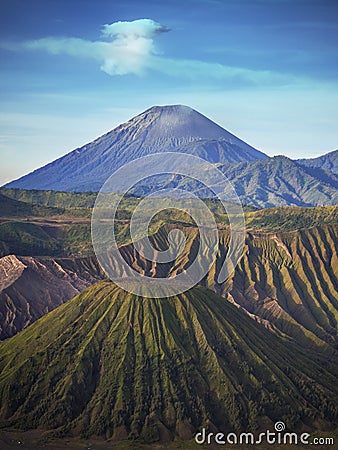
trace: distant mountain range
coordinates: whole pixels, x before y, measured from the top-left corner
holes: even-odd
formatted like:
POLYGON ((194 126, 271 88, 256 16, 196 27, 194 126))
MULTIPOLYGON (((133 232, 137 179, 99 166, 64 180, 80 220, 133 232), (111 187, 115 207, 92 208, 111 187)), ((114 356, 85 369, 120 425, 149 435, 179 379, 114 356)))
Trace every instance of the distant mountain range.
MULTIPOLYGON (((189 153, 203 158, 219 167, 233 184, 242 202, 259 207, 269 207, 289 205, 302 206, 335 205, 338 201, 338 150, 317 158, 294 160, 281 156, 270 158, 265 154, 255 149, 196 111, 186 106, 175 105, 173 106, 156 106, 149 109, 94 141, 17 180, 8 183, 6 187, 10 188, 82 192, 99 190, 104 182, 116 169, 137 158, 154 153, 169 151, 189 153)), ((178 185, 169 178, 161 179, 156 188, 178 185)), ((139 195, 145 194, 152 188, 150 184, 145 184, 133 192, 139 195)), ((199 191, 200 196, 211 195, 203 191, 199 191)))
POLYGON ((334 205, 338 203, 338 176, 334 173, 325 170, 321 168, 313 168, 298 161, 294 161, 284 156, 276 156, 274 157, 261 160, 250 163, 246 162, 229 166, 224 165, 220 168, 227 176, 233 185, 239 197, 244 204, 249 204, 257 207, 292 206, 309 206, 334 205))
MULTIPOLYGON (((277 156, 250 162, 245 162, 234 164, 218 164, 218 168, 225 174, 234 187, 238 196, 244 205, 249 205, 259 208, 265 208, 283 206, 313 206, 334 205, 338 204, 338 176, 332 172, 317 168, 308 167, 290 159, 284 156, 277 156)), ((161 177, 156 184, 149 184, 145 183, 137 187, 136 194, 141 195, 146 195, 154 189, 173 188, 181 188, 193 192, 200 197, 210 197, 210 191, 187 178, 176 179, 161 177)))
POLYGON ((302 159, 297 160, 298 163, 304 166, 317 169, 318 168, 338 174, 338 150, 336 150, 316 158, 302 159))

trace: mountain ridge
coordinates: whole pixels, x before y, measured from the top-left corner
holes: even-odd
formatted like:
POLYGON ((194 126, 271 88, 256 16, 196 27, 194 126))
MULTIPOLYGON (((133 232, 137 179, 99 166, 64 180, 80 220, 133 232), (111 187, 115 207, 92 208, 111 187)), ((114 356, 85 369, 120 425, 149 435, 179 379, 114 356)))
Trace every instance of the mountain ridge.
MULTIPOLYGON (((258 208, 268 208, 282 206, 303 206, 307 207, 324 205, 331 206, 338 203, 338 176, 331 172, 318 168, 306 167, 283 155, 252 161, 248 161, 231 164, 217 164, 218 169, 222 171, 233 186, 242 204, 248 205, 258 208)), ((186 177, 180 178, 164 177, 159 177, 151 184, 146 182, 138 185, 135 194, 140 196, 150 194, 154 188, 159 190, 165 188, 180 188, 193 193, 201 198, 210 198, 210 190, 197 182, 186 177)))
POLYGON ((305 158, 296 160, 296 162, 304 166, 317 169, 318 168, 330 171, 337 175, 338 173, 338 150, 334 150, 318 157, 310 158, 305 158))
POLYGON ((270 207, 291 205, 296 206, 311 206, 334 205, 338 203, 338 177, 333 173, 320 169, 313 169, 309 167, 305 167, 293 160, 283 155, 279 155, 259 161, 256 161, 251 163, 245 162, 230 166, 223 166, 223 171, 233 185, 238 195, 243 203, 258 207, 270 207))

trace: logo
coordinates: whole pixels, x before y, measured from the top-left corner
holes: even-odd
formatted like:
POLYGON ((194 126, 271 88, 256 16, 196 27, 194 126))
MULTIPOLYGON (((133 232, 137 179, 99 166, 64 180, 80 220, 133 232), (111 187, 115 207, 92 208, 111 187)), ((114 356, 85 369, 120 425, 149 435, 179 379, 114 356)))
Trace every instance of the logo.
POLYGON ((214 214, 203 200, 191 188, 187 189, 185 181, 189 180, 192 184, 202 186, 204 191, 222 206, 228 217, 230 237, 225 257, 218 274, 217 283, 223 283, 234 270, 242 254, 245 236, 245 221, 241 203, 232 185, 223 173, 214 165, 196 156, 182 153, 167 152, 154 154, 131 161, 115 171, 106 181, 97 196, 93 210, 91 223, 93 247, 99 263, 109 278, 124 290, 143 297, 162 298, 182 293, 199 283, 206 275, 215 262, 219 249, 219 234, 214 214), (134 254, 149 267, 173 265, 185 252, 187 244, 187 238, 181 226, 168 230, 166 249, 160 250, 154 246, 149 229, 151 222, 155 216, 163 211, 177 210, 188 214, 194 222, 198 230, 198 248, 193 261, 172 276, 149 276, 132 266, 117 243, 116 228, 116 215, 123 199, 130 194, 136 186, 151 186, 150 193, 142 197, 133 211, 129 225, 130 236, 134 254), (178 180, 174 187, 157 187, 156 183, 151 181, 163 176, 178 180))
POLYGON ((279 421, 274 424, 274 427, 277 432, 281 432, 285 430, 286 427, 285 426, 284 422, 280 421, 279 421))
POLYGON ((304 433, 298 434, 294 432, 285 432, 286 426, 284 422, 279 421, 274 424, 275 431, 265 430, 267 431, 256 434, 249 432, 236 433, 232 432, 226 434, 219 432, 218 433, 208 432, 205 427, 195 435, 195 442, 200 445, 204 444, 233 445, 246 445, 246 449, 249 446, 263 445, 265 449, 266 444, 271 445, 282 445, 287 447, 295 445, 308 445, 334 445, 334 438, 329 436, 325 437, 313 437, 311 440, 311 435, 308 433, 304 433))

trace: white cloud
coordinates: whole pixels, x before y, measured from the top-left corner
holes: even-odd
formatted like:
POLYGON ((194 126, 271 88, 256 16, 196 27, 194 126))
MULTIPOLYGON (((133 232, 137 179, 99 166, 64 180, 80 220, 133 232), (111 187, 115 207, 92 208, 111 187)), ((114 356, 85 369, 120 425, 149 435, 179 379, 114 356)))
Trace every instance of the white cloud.
POLYGON ((228 66, 223 64, 196 60, 167 58, 159 54, 156 49, 154 39, 157 34, 169 31, 168 28, 151 19, 139 19, 134 21, 121 21, 110 24, 105 24, 102 29, 102 40, 93 41, 77 38, 65 38, 49 37, 25 42, 18 44, 0 43, 1 46, 10 50, 42 50, 54 55, 62 54, 96 60, 100 65, 101 70, 112 76, 131 74, 142 75, 150 70, 162 73, 173 77, 186 79, 232 81, 258 85, 267 84, 283 85, 294 84, 297 80, 287 75, 265 70, 253 70, 248 68, 228 66))
POLYGON ((206 80, 233 81, 237 84, 241 83, 255 85, 266 85, 274 84, 280 86, 294 84, 298 81, 289 75, 281 74, 267 70, 253 70, 248 68, 229 66, 223 64, 189 59, 174 59, 157 56, 149 61, 149 65, 152 69, 178 78, 206 80))
POLYGON ((151 19, 138 19, 138 20, 127 22, 129 21, 121 21, 110 24, 103 25, 102 36, 115 37, 121 38, 126 37, 130 38, 132 36, 135 38, 139 37, 151 39, 155 34, 169 31, 168 28, 156 22, 151 19))
POLYGON ((103 37, 113 38, 113 41, 106 43, 100 42, 102 51, 104 56, 104 61, 101 66, 102 70, 111 75, 123 75, 129 73, 141 74, 148 66, 149 60, 156 55, 156 51, 153 38, 155 35, 169 30, 161 24, 150 19, 141 19, 130 22, 122 21, 104 25, 102 32, 103 37))
POLYGON ((148 67, 150 59, 155 57, 156 51, 153 38, 157 34, 169 31, 169 29, 158 23, 150 19, 141 19, 129 22, 118 22, 104 25, 102 31, 102 38, 107 40, 91 41, 79 38, 66 37, 64 38, 50 37, 28 41, 19 44, 7 43, 1 43, 1 47, 11 50, 42 50, 54 55, 66 54, 70 56, 91 59, 98 61, 102 70, 110 75, 143 74, 148 67))

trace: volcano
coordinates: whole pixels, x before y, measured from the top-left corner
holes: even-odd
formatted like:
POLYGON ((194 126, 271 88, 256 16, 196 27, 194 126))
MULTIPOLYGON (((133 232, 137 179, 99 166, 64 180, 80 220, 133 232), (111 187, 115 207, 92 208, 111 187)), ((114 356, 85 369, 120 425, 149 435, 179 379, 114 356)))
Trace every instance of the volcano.
POLYGON ((273 426, 274 421, 283 420, 292 431, 306 427, 330 429, 337 414, 337 387, 335 383, 333 355, 330 351, 313 352, 308 357, 306 351, 294 341, 271 332, 233 305, 206 288, 198 287, 177 296, 164 299, 142 298, 126 293, 110 282, 99 282, 45 316, 12 338, 0 343, 0 427, 19 429, 57 430, 60 435, 104 436, 118 440, 125 438, 149 442, 170 440, 175 438, 190 439, 202 427, 222 431, 257 430, 273 426))
POLYGON ((10 188, 69 191, 98 191, 107 178, 118 168, 130 161, 149 154, 167 151, 189 153, 202 158, 212 163, 236 163, 263 159, 268 156, 255 149, 230 133, 206 117, 189 107, 180 105, 156 106, 151 108, 90 143, 69 153, 45 166, 6 185, 10 188))

